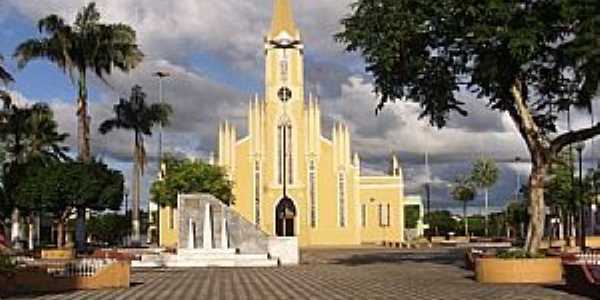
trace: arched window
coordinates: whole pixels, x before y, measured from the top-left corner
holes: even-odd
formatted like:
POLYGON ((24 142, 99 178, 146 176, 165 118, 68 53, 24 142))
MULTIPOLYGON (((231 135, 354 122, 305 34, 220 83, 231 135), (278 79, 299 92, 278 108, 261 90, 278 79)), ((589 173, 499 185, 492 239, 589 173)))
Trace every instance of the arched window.
POLYGON ((287 127, 286 133, 287 135, 286 139, 287 143, 286 149, 287 161, 287 176, 288 184, 292 184, 294 183, 293 176, 293 143, 292 126, 288 124, 287 127))
POLYGON ((256 225, 260 225, 261 217, 261 209, 260 211, 261 205, 261 174, 260 163, 257 159, 257 161, 255 161, 254 176, 254 195, 255 217, 255 223, 256 225))
POLYGON ((284 172, 285 170, 286 180, 288 184, 293 184, 294 180, 293 175, 293 142, 292 127, 289 123, 285 125, 279 125, 278 128, 278 183, 283 185, 283 179, 284 172), (284 171, 284 163, 286 164, 284 171))
POLYGON ((317 218, 317 205, 316 201, 317 196, 316 177, 316 168, 314 160, 310 160, 309 165, 309 186, 310 208, 310 223, 312 228, 316 228, 317 218))
POLYGON ((346 204, 346 188, 345 175, 343 171, 340 171, 338 177, 338 209, 339 217, 338 215, 339 225, 341 227, 345 227, 346 225, 346 210, 345 212, 346 204))

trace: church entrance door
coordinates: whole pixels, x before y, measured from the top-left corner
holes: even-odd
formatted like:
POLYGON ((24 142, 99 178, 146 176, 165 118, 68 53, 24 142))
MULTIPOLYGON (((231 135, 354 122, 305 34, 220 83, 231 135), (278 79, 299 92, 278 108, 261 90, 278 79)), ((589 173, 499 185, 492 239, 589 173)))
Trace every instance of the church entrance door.
POLYGON ((276 207, 276 236, 296 236, 295 227, 296 207, 291 199, 287 197, 281 199, 276 207))

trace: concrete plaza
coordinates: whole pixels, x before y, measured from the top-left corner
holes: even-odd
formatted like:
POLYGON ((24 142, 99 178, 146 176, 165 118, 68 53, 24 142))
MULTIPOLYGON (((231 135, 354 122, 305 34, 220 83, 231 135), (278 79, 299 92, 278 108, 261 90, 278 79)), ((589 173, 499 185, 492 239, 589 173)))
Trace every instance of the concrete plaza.
POLYGON ((28 296, 37 299, 145 299, 344 299, 490 299, 494 300, 505 299, 587 299, 582 297, 565 293, 562 286, 516 285, 489 285, 479 284, 474 281, 471 272, 464 269, 461 252, 456 250, 402 250, 375 248, 363 248, 359 249, 310 249, 302 251, 302 265, 295 267, 272 268, 202 269, 170 269, 134 270, 132 288, 121 290, 85 291, 54 295, 28 296))

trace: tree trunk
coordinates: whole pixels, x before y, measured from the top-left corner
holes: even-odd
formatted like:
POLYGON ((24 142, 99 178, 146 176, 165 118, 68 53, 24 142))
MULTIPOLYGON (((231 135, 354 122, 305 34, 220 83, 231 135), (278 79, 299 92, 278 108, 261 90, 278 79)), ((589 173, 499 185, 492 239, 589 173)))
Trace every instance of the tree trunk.
POLYGON ((13 248, 16 249, 21 249, 20 239, 21 235, 20 217, 20 213, 19 209, 15 207, 11 215, 11 243, 13 248))
POLYGON ((64 221, 63 219, 59 219, 57 223, 57 241, 56 239, 57 248, 59 248, 59 249, 64 247, 64 238, 65 228, 64 221))
POLYGON ((27 218, 28 222, 28 249, 30 250, 34 250, 34 229, 35 231, 34 224, 34 219, 32 215, 31 215, 27 218))
POLYGON ((539 250, 541 241, 544 235, 545 217, 544 188, 544 180, 548 167, 549 166, 545 163, 536 162, 534 157, 532 169, 529 181, 529 212, 530 218, 528 228, 527 238, 525 248, 528 253, 536 255, 539 250))
POLYGON ((140 240, 140 221, 139 217, 140 195, 140 178, 141 174, 140 169, 140 150, 138 146, 137 139, 137 132, 135 136, 134 155, 134 162, 132 178, 133 179, 132 212, 132 243, 139 246, 140 240))
POLYGON ((467 214, 467 203, 465 200, 463 203, 463 208, 464 226, 464 233, 466 237, 469 237, 468 219, 467 214))
POLYGON ((78 207, 76 210, 75 236, 76 250, 81 252, 85 250, 86 232, 85 224, 86 220, 86 207, 78 207))
MULTIPOLYGON (((78 81, 78 85, 79 91, 77 117, 78 115, 78 144, 79 160, 88 164, 91 160, 91 154, 89 137, 90 133, 90 118, 88 114, 87 92, 86 79, 86 74, 85 70, 79 70, 80 77, 78 81)), ((80 251, 84 250, 85 246, 86 231, 85 224, 85 208, 78 208, 77 211, 76 234, 75 240, 77 249, 80 251)))
POLYGON ((488 225, 489 221, 489 192, 488 188, 485 188, 485 227, 484 225, 485 233, 486 238, 489 234, 489 229, 488 225))

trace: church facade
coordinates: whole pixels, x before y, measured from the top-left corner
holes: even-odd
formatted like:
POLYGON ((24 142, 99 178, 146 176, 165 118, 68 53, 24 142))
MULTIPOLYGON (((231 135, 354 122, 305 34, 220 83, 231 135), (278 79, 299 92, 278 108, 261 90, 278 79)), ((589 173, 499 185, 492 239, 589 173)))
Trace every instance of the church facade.
MULTIPOLYGON (((301 246, 320 245, 357 245, 365 243, 400 242, 404 241, 404 189, 402 171, 395 156, 391 158, 390 169, 387 176, 362 176, 359 154, 351 152, 351 139, 349 127, 342 123, 337 123, 333 126, 330 140, 322 135, 321 113, 317 99, 311 96, 305 97, 304 76, 304 45, 299 31, 293 19, 289 0, 275 0, 273 17, 271 27, 265 38, 265 90, 263 99, 257 97, 250 102, 248 110, 248 135, 239 139, 235 126, 226 121, 219 125, 217 158, 215 162, 226 170, 234 185, 235 204, 231 207, 245 218, 270 235, 283 236, 297 236, 301 246)), ((176 208, 163 208, 160 217, 160 242, 162 246, 176 247, 177 233, 172 223, 176 216, 176 208)))

